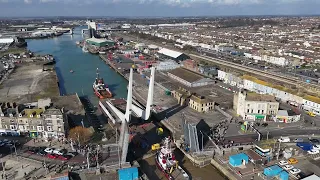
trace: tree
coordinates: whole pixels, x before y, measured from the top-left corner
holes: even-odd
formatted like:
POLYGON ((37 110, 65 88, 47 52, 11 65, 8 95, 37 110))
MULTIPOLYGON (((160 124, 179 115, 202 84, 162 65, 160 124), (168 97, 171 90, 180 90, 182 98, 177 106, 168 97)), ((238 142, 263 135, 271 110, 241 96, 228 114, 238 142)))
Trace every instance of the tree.
POLYGON ((71 129, 70 128, 69 135, 69 139, 71 139, 75 142, 77 142, 81 144, 85 144, 88 140, 90 140, 91 135, 92 137, 92 133, 89 128, 85 128, 81 126, 77 126, 75 127, 71 129))

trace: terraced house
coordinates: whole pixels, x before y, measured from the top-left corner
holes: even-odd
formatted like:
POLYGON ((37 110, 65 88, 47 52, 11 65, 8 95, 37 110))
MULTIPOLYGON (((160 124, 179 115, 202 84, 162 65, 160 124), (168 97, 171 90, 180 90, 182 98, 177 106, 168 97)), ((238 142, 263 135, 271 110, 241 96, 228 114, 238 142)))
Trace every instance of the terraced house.
POLYGON ((38 103, 21 104, 19 105, 15 103, 8 102, 0 103, 0 131, 2 134, 13 135, 17 135, 24 134, 31 137, 40 137, 47 138, 63 136, 65 135, 65 131, 68 127, 67 121, 61 109, 51 107, 51 100, 39 100, 38 103))

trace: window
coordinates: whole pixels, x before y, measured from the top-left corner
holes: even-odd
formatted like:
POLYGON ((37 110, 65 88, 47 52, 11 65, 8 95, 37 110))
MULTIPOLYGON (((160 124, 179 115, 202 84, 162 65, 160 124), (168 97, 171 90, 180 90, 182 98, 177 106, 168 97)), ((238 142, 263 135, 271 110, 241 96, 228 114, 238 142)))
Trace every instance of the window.
POLYGON ((247 109, 247 113, 251 112, 250 111, 250 109, 247 109))
POLYGON ((57 120, 57 124, 61 124, 61 120, 57 120))
POLYGON ((258 114, 260 114, 260 110, 258 110, 258 114))
POLYGON ((261 114, 264 114, 264 110, 261 110, 261 114))
POLYGON ((52 124, 52 120, 46 120, 48 124, 52 124))
POLYGON ((23 121, 21 120, 18 121, 21 123, 23 123, 23 121))
POLYGON ((47 126, 47 130, 50 131, 52 131, 52 127, 51 126, 47 126))
POLYGON ((251 113, 253 113, 253 109, 251 109, 251 113))

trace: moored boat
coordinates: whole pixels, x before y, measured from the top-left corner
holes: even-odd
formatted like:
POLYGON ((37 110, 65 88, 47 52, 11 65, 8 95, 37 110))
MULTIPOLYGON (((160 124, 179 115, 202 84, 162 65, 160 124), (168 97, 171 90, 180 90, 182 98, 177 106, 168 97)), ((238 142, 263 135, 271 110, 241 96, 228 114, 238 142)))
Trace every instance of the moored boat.
POLYGON ((189 180, 190 178, 188 174, 179 166, 178 162, 175 158, 173 151, 171 147, 171 141, 169 137, 166 137, 163 142, 163 144, 157 153, 155 158, 157 167, 164 173, 165 177, 169 180, 189 180))
POLYGON ((97 76, 93 84, 93 90, 96 96, 101 99, 107 98, 111 98, 112 97, 112 93, 106 84, 104 84, 103 78, 100 78, 98 70, 98 67, 97 69, 97 76))

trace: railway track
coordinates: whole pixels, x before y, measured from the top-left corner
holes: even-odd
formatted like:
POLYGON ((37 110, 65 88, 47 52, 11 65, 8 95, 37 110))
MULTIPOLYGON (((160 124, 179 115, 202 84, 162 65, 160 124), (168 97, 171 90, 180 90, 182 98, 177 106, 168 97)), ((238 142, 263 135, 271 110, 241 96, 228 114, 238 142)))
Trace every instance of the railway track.
MULTIPOLYGON (((320 88, 320 86, 315 84, 312 84, 304 82, 297 78, 289 77, 284 76, 276 74, 270 72, 264 71, 254 68, 246 66, 232 62, 227 62, 229 61, 222 60, 208 56, 191 54, 189 55, 191 56, 202 59, 208 61, 231 67, 237 69, 248 72, 258 75, 260 75, 268 77, 278 81, 286 83, 291 85, 308 86, 312 86, 318 88, 320 88)), ((206 52, 209 53, 211 52, 206 52)))

